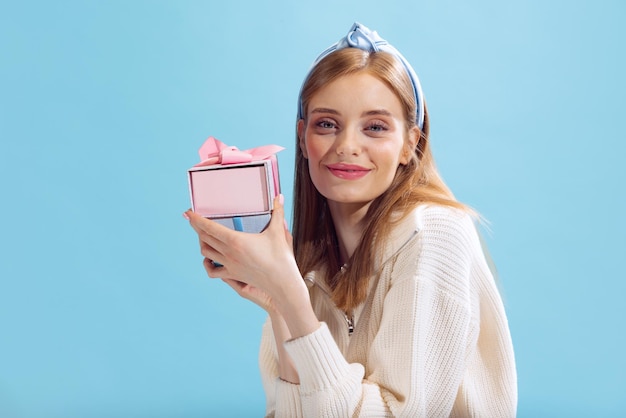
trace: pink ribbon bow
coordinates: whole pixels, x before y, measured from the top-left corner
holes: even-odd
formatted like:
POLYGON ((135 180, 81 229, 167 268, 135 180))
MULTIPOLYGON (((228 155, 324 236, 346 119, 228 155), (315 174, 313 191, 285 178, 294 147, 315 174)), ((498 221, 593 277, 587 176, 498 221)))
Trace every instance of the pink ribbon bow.
POLYGON ((270 159, 278 152, 283 150, 283 147, 275 145, 266 145, 242 151, 236 147, 227 145, 211 136, 204 143, 199 150, 199 154, 201 161, 193 167, 205 166, 219 164, 225 165, 243 163, 270 159))

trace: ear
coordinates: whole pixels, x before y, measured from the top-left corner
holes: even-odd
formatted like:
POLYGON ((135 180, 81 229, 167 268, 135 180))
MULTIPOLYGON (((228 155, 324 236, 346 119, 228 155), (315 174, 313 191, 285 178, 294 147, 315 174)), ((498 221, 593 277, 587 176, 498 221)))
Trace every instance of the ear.
POLYGON ((304 119, 300 119, 297 123, 297 133, 299 144, 302 154, 306 160, 307 158, 308 160, 308 156, 306 148, 305 135, 305 124, 304 119))
POLYGON ((409 130, 406 143, 401 155, 400 162, 401 165, 407 165, 411 157, 412 153, 415 153, 415 149, 417 145, 420 134, 420 129, 416 126, 409 130))

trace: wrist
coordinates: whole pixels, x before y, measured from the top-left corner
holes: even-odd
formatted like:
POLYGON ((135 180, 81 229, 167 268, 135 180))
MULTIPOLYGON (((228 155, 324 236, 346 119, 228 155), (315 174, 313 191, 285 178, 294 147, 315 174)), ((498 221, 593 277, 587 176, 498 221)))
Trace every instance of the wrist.
POLYGON ((297 267, 294 262, 291 272, 281 274, 281 285, 274 289, 272 300, 274 301, 275 313, 269 313, 272 320, 276 319, 282 321, 286 326, 292 339, 307 335, 313 332, 319 328, 319 321, 313 310, 308 289, 297 267))
POLYGON ((308 293, 308 290, 304 296, 289 298, 279 307, 281 319, 289 331, 291 339, 298 338, 309 334, 317 330, 320 325, 319 321, 313 310, 308 293))

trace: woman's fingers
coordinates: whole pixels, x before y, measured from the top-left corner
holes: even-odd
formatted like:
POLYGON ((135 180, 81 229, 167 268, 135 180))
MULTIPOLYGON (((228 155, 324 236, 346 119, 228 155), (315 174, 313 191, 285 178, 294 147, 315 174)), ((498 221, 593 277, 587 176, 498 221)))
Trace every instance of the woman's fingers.
POLYGON ((270 226, 275 232, 277 236, 281 233, 288 245, 289 249, 293 249, 293 239, 286 221, 284 215, 284 196, 281 194, 274 198, 274 208, 272 212, 272 216, 270 226))
POLYGON ((236 291, 238 295, 254 303, 269 313, 271 311, 275 311, 271 298, 263 291, 247 283, 236 280, 222 278, 223 281, 236 291))
POLYGON ((201 255, 205 258, 223 265, 225 261, 223 255, 218 252, 205 242, 201 238, 199 241, 200 251, 201 255))
POLYGON ((236 268, 234 260, 241 259, 241 254, 245 254, 244 242, 244 238, 238 235, 249 235, 235 231, 209 219, 203 217, 189 210, 182 215, 189 220, 191 226, 196 232, 199 238, 200 252, 204 258, 203 265, 209 277, 216 278, 221 278, 230 277, 232 271, 226 267, 231 264, 236 268))
POLYGON ((212 278, 223 278, 228 276, 228 271, 226 267, 222 265, 216 265, 214 260, 208 258, 204 258, 203 265, 208 276, 212 278))
POLYGON ((282 230, 285 222, 284 219, 284 198, 282 193, 274 198, 272 214, 270 222, 270 228, 274 228, 276 230, 282 230))
POLYGON ((281 285, 274 279, 284 273, 284 266, 293 267, 293 255, 291 243, 291 236, 285 227, 283 198, 281 194, 274 199, 274 208, 269 226, 263 233, 253 234, 235 231, 220 224, 190 211, 185 212, 186 217, 198 235, 200 242, 200 251, 203 257, 207 259, 203 264, 209 277, 219 277, 240 280, 264 291, 271 292, 281 285))
POLYGON ((241 232, 235 231, 209 219, 205 218, 190 211, 185 212, 189 220, 190 224, 198 235, 200 241, 201 253, 204 257, 224 265, 228 262, 229 257, 236 259, 241 259, 241 255, 246 253, 246 236, 251 235, 241 232))
POLYGON ((190 224, 202 241, 206 242, 218 251, 222 250, 224 246, 227 246, 230 239, 230 236, 234 231, 220 224, 195 213, 190 210, 184 213, 188 216, 190 224))
POLYGON ((222 277, 222 281, 224 282, 232 288, 241 296, 243 296, 242 293, 243 288, 247 285, 246 284, 242 282, 230 279, 223 279, 222 277))

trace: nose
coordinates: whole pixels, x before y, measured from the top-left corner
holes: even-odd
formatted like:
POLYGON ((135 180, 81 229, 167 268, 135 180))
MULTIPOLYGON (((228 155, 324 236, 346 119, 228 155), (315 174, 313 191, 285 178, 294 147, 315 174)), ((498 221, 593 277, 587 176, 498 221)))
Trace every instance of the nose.
POLYGON ((359 141, 358 133, 356 129, 343 129, 337 134, 335 144, 336 142, 335 150, 337 154, 345 156, 350 155, 358 155, 361 151, 361 147, 359 141))

